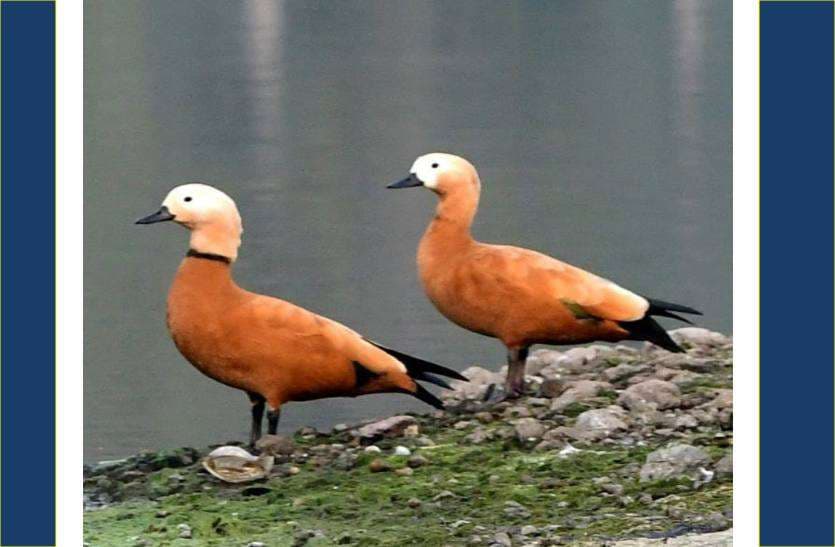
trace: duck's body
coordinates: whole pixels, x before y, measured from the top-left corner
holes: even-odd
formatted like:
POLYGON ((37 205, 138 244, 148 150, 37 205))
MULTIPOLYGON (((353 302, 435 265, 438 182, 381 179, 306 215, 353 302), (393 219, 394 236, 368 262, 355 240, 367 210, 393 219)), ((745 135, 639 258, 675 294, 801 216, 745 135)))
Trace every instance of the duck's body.
POLYGON ((351 397, 375 393, 400 392, 410 394, 440 409, 443 404, 416 381, 424 381, 449 388, 436 374, 464 380, 457 372, 370 342, 348 327, 280 299, 244 290, 235 283, 231 270, 240 244, 241 222, 233 200, 218 190, 202 184, 189 184, 173 189, 159 211, 137 222, 143 224, 174 220, 191 230, 190 250, 178 269, 168 296, 167 321, 172 338, 182 355, 202 373, 226 385, 246 391, 252 403, 251 443, 260 437, 265 403, 268 409, 269 433, 276 433, 280 408, 284 403, 340 396, 351 397))
POLYGON ((488 244, 477 241, 471 236, 471 226, 477 210, 480 191, 480 181, 474 167, 461 157, 437 153, 417 158, 410 177, 389 187, 426 186, 438 194, 440 199, 436 213, 419 244, 417 259, 420 278, 427 296, 444 316, 466 329, 499 339, 508 349, 509 370, 506 388, 508 395, 519 395, 524 385, 524 361, 532 344, 576 344, 596 341, 649 340, 671 351, 682 351, 650 315, 678 316, 670 312, 699 313, 692 309, 642 297, 598 276, 538 252, 513 246, 488 244))
POLYGON ((168 297, 168 326, 175 344, 185 358, 204 374, 227 385, 259 395, 274 409, 286 402, 381 392, 416 392, 416 384, 402 363, 343 325, 280 299, 253 293, 240 288, 232 279, 230 265, 219 261, 186 256, 177 272, 168 297), (357 374, 357 366, 366 369, 367 375, 357 374))

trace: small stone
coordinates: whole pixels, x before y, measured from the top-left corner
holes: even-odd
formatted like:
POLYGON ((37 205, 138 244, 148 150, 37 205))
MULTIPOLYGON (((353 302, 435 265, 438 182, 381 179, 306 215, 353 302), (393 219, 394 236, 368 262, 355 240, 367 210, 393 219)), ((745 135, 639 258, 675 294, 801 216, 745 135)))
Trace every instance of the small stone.
POLYGON ((395 474, 399 476, 403 476, 405 477, 412 476, 414 472, 413 468, 407 467, 402 467, 404 468, 399 468, 395 470, 395 474))
POLYGON ((409 438, 417 438, 420 434, 420 429, 418 424, 411 424, 405 428, 403 432, 403 436, 409 438))
POLYGON ((470 524, 470 521, 461 519, 462 520, 456 520, 449 526, 453 529, 457 529, 467 525, 468 524, 470 524))
POLYGON ((504 512, 507 516, 517 518, 529 518, 531 515, 530 511, 520 503, 513 501, 506 501, 505 504, 504 512))
POLYGON ((433 501, 437 502, 445 499, 454 498, 455 496, 451 491, 445 490, 433 497, 433 501))
POLYGON ((422 503, 418 498, 410 498, 407 502, 407 506, 413 509, 415 509, 421 507, 422 503))
POLYGON ((428 464, 429 460, 425 457, 419 454, 411 456, 407 461, 407 465, 412 468, 418 468, 428 464))
POLYGON ((732 452, 728 452, 717 462, 715 466, 715 470, 717 477, 721 478, 728 477, 733 475, 733 461, 732 452))
POLYGON ((677 343, 686 343, 693 346, 720 347, 730 344, 730 339, 724 335, 716 332, 713 332, 703 328, 693 327, 686 327, 670 331, 669 334, 677 343))
POLYGON ((496 533, 492 539, 492 544, 501 546, 502 547, 512 547, 512 542, 510 536, 505 532, 496 533))
POLYGON ((469 428, 473 426, 474 425, 472 421, 466 420, 462 420, 453 424, 453 429, 458 430, 464 430, 469 428))
POLYGON ((262 454, 275 456, 284 455, 292 455, 296 449, 295 444, 291 438, 283 436, 267 434, 269 435, 264 435, 257 441, 255 446, 262 454))
POLYGON ((411 416, 402 415, 395 416, 366 425, 351 433, 363 439, 373 439, 381 437, 395 437, 399 436, 404 432, 406 428, 417 423, 416 419, 411 416))
POLYGON ((568 384, 564 392, 557 398, 552 401, 551 410, 555 412, 561 412, 574 403, 583 402, 598 396, 601 392, 612 389, 612 385, 607 382, 603 382, 588 380, 580 380, 568 384))
POLYGON ((262 542, 258 541, 254 541, 247 544, 247 547, 266 547, 266 544, 262 542))
POLYGON ((517 439, 521 442, 533 442, 537 441, 542 437, 546 430, 545 426, 541 422, 534 418, 523 418, 516 421, 514 428, 517 439))
POLYGON ((679 388, 675 384, 661 380, 655 379, 650 379, 631 386, 621 393, 618 399, 618 403, 632 410, 639 410, 645 408, 653 408, 661 410, 678 407, 681 402, 681 394, 679 388))
POLYGON ((492 423, 494 419, 493 415, 489 412, 482 411, 475 414, 474 416, 480 423, 485 424, 492 423))
POLYGON ((574 426, 584 437, 590 440, 601 439, 609 436, 616 431, 629 429, 616 411, 608 409, 592 409, 584 412, 578 416, 574 426))
POLYGON ((333 432, 339 434, 337 433, 342 433, 349 430, 349 426, 347 424, 341 423, 340 424, 336 424, 333 428, 333 432))
POLYGON ((155 517, 158 518, 164 518, 170 515, 170 512, 166 510, 160 510, 155 513, 155 517))
POLYGON ((192 528, 188 524, 182 523, 177 525, 178 533, 178 538, 188 539, 192 539, 192 528))
POLYGON ((409 448, 408 448, 404 446, 400 445, 395 447, 394 451, 394 455, 397 456, 410 456, 411 452, 409 448))
POLYGON ((521 527, 520 534, 524 536, 529 536, 537 534, 537 530, 538 531, 536 527, 532 525, 526 525, 521 527))
POLYGON ((610 483, 604 484, 601 487, 602 490, 614 496, 619 497, 623 495, 625 490, 623 485, 615 483, 610 483))
POLYGON ((374 473, 390 471, 392 468, 391 464, 384 460, 379 458, 375 458, 369 465, 369 470, 374 473))
POLYGON ((684 414, 676 417, 675 422, 675 429, 679 430, 688 429, 692 429, 698 427, 699 423, 697 419, 692 416, 688 414, 684 414))
POLYGON ((553 378, 547 378, 539 385, 538 395, 539 397, 548 398, 554 398, 559 396, 566 387, 561 379, 553 378))
POLYGON ((664 479, 685 475, 695 479, 703 479, 703 474, 699 471, 710 462, 709 455, 702 449, 688 444, 673 444, 650 453, 640 471, 641 482, 664 479))
POLYGON ((366 447, 365 446, 364 452, 370 454, 377 454, 382 452, 382 451, 379 446, 374 445, 370 445, 366 447))

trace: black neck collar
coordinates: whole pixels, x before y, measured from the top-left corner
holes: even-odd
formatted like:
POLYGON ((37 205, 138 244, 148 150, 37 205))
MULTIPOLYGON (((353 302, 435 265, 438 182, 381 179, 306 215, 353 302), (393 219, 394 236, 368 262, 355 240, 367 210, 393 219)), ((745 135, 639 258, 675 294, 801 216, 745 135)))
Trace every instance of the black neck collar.
POLYGON ((193 249, 189 249, 186 256, 191 257, 212 260, 228 264, 231 264, 231 259, 227 257, 221 255, 209 253, 205 253, 197 251, 193 249))

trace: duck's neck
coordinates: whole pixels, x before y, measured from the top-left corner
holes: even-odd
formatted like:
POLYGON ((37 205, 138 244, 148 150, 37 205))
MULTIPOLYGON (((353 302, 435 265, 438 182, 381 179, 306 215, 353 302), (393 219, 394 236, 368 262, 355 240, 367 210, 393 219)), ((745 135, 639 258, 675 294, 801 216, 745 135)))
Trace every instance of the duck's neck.
POLYGON ((436 253, 445 255, 457 252, 473 243, 471 228, 477 209, 479 197, 477 188, 463 187, 441 196, 437 207, 435 216, 424 234, 421 244, 436 253))
POLYGON ((237 287, 232 278, 231 269, 231 261, 217 254, 205 253, 191 248, 186 257, 182 262, 176 274, 172 287, 172 295, 199 295, 202 300, 207 296, 216 297, 229 291, 234 291, 237 287))
POLYGON ((191 231, 190 244, 190 249, 196 252, 226 257, 230 263, 236 260, 241 241, 242 227, 231 218, 228 222, 217 222, 197 227, 191 231))

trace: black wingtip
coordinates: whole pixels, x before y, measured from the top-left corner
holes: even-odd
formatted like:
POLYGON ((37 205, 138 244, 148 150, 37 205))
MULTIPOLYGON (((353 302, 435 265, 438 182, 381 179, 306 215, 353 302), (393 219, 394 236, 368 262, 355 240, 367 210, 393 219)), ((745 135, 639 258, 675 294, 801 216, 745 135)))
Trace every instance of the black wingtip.
POLYGON ((421 385, 416 383, 416 391, 410 394, 417 398, 435 408, 440 410, 444 410, 444 405, 442 401, 434 395, 421 385))
POLYGON ((469 381, 466 377, 454 370, 425 360, 393 349, 381 345, 375 342, 369 340, 370 343, 394 357, 403 363, 406 367, 410 375, 413 376, 417 373, 421 372, 448 377, 454 379, 467 382, 469 381))
POLYGON ((452 390, 454 389, 450 384, 443 379, 430 373, 420 371, 412 373, 411 372, 411 376, 414 380, 427 382, 436 385, 445 389, 452 390))
POLYGON ((651 298, 647 298, 650 305, 648 314, 662 315, 661 311, 684 313, 694 315, 703 315, 703 313, 693 308, 679 304, 672 303, 661 300, 651 298))

